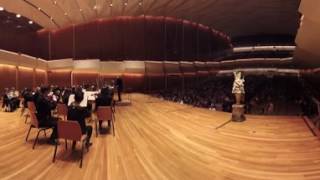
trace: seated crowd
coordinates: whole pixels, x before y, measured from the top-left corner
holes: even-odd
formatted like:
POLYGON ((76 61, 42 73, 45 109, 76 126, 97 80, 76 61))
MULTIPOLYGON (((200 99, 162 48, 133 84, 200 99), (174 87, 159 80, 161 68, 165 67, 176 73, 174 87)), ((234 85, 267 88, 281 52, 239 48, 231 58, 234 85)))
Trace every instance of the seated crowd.
MULTIPOLYGON (((90 140, 92 133, 92 127, 86 123, 86 118, 90 117, 92 111, 96 111, 99 106, 111 106, 113 101, 113 92, 110 86, 104 86, 99 92, 95 85, 85 85, 84 87, 80 86, 75 86, 71 88, 62 88, 55 86, 48 86, 38 87, 33 90, 28 88, 24 89, 21 93, 22 101, 22 111, 21 115, 24 114, 24 110, 28 107, 28 102, 34 102, 36 109, 36 116, 39 123, 39 127, 47 127, 53 129, 52 133, 48 141, 49 144, 55 144, 57 137, 57 127, 58 117, 54 115, 54 111, 59 103, 65 104, 68 108, 67 120, 77 121, 80 125, 82 134, 87 134, 88 138, 86 143, 87 147, 91 145, 90 140), (82 106, 81 104, 84 99, 85 92, 89 91, 95 92, 94 97, 97 106, 93 106, 91 102, 86 103, 86 106, 82 106), (69 97, 73 95, 73 100, 69 97)), ((19 93, 12 88, 9 92, 7 88, 3 97, 3 108, 9 107, 8 108, 11 112, 19 107, 20 103, 19 93)), ((100 130, 102 130, 101 120, 99 126, 100 130)), ((110 127, 110 123, 108 119, 108 127, 110 127)))
POLYGON ((7 112, 12 112, 16 110, 20 106, 19 91, 17 91, 14 87, 9 90, 8 88, 5 88, 2 100, 3 100, 2 108, 7 112))
MULTIPOLYGON (((245 99, 246 113, 253 114, 263 114, 286 115, 295 115, 308 114, 311 105, 308 100, 308 96, 306 93, 307 89, 302 85, 301 81, 298 77, 278 76, 252 75, 245 76, 245 99)), ((232 112, 232 106, 235 101, 233 94, 231 93, 233 80, 233 77, 229 76, 223 76, 219 77, 211 77, 187 87, 183 90, 179 87, 173 87, 166 90, 162 90, 155 93, 155 96, 168 100, 180 103, 187 104, 197 107, 207 108, 212 110, 216 110, 228 112, 232 112)))

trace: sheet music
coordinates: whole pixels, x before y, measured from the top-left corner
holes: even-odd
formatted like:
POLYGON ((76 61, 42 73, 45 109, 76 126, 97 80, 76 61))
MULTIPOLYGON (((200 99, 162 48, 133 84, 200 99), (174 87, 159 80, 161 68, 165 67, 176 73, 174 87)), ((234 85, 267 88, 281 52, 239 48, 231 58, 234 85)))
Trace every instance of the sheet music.
MULTIPOLYGON (((84 97, 80 104, 80 107, 87 107, 88 98, 85 96, 84 97)), ((75 100, 75 95, 73 94, 72 93, 69 97, 68 102, 68 106, 70 106, 75 100)))
POLYGON ((96 95, 100 92, 96 91, 86 91, 84 95, 85 96, 87 97, 87 100, 91 101, 95 101, 96 99, 96 95))
MULTIPOLYGON (((95 101, 96 97, 96 94, 99 92, 97 91, 84 91, 84 97, 80 104, 81 107, 87 107, 88 101, 88 100, 93 101, 95 101)), ((74 97, 76 96, 73 94, 72 93, 69 97, 68 102, 68 106, 69 106, 75 101, 74 97)))

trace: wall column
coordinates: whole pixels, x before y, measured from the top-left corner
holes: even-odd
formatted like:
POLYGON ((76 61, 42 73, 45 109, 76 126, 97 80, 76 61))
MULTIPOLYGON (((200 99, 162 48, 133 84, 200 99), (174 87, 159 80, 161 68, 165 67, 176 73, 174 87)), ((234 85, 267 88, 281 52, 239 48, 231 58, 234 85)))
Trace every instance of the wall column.
POLYGON ((18 66, 15 66, 16 74, 16 78, 15 76, 16 82, 15 87, 18 91, 19 87, 19 71, 18 66))

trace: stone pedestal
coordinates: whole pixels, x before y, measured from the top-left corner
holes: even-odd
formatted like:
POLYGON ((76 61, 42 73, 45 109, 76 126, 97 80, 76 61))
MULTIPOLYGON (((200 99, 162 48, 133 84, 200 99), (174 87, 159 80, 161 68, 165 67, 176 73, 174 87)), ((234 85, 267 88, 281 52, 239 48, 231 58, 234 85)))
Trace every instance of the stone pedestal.
POLYGON ((245 121, 245 115, 244 117, 245 109, 243 104, 235 104, 233 105, 232 106, 232 116, 231 120, 235 122, 241 122, 245 121))

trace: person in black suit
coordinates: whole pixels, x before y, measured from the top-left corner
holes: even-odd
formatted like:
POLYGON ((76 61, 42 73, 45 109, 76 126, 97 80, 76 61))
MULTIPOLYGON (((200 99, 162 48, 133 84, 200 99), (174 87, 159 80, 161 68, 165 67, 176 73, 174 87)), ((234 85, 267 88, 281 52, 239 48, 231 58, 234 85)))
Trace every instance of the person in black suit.
POLYGON ((31 89, 27 88, 25 88, 22 93, 22 96, 24 100, 23 101, 23 106, 21 112, 21 117, 24 113, 26 108, 27 109, 28 107, 28 102, 29 102, 33 101, 33 97, 31 89))
POLYGON ((115 84, 117 88, 118 96, 118 100, 121 101, 121 94, 123 90, 123 80, 119 77, 117 77, 115 84))
MULTIPOLYGON (((88 138, 86 144, 88 146, 92 145, 92 143, 90 143, 90 139, 92 134, 92 126, 87 126, 86 123, 85 119, 90 116, 90 111, 85 107, 80 107, 80 104, 84 97, 84 93, 81 91, 80 90, 76 90, 75 95, 75 100, 68 108, 68 110, 67 119, 73 121, 77 121, 79 124, 80 125, 82 134, 87 134, 88 138)), ((73 144, 73 148, 75 145, 75 141, 73 144)))
POLYGON ((36 115, 38 119, 40 128, 41 127, 52 127, 53 129, 53 131, 50 137, 49 142, 49 143, 54 145, 57 137, 57 121, 58 119, 54 117, 52 117, 51 112, 53 110, 56 108, 56 103, 53 101, 51 99, 48 95, 50 91, 51 90, 47 87, 42 87, 40 91, 40 94, 38 94, 35 105, 36 105, 37 114, 36 115))
MULTIPOLYGON (((112 96, 110 91, 108 87, 106 87, 101 89, 101 93, 98 96, 96 100, 96 110, 97 110, 99 106, 112 106, 112 96)), ((101 131, 101 123, 103 122, 99 121, 99 128, 101 131)), ((108 127, 110 127, 110 120, 108 120, 108 127)))
POLYGON ((4 88, 6 89, 3 91, 5 91, 2 97, 3 97, 3 101, 2 108, 5 109, 6 112, 8 108, 7 107, 9 106, 9 102, 8 93, 9 92, 8 88, 4 88))

